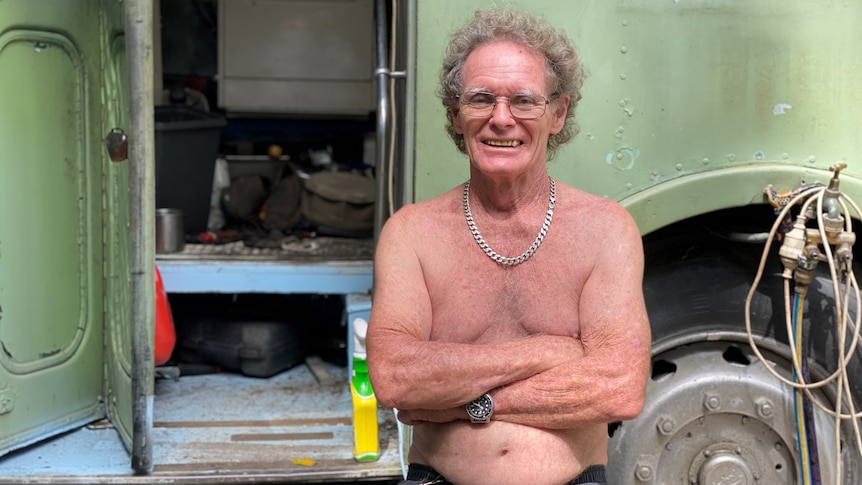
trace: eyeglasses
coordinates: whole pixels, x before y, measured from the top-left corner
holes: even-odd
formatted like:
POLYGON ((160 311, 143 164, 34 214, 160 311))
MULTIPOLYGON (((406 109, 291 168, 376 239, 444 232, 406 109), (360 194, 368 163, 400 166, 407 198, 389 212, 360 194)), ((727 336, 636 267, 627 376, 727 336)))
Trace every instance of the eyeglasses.
POLYGON ((507 101, 509 110, 513 117, 524 120, 539 118, 545 113, 546 107, 557 95, 555 94, 549 99, 543 96, 534 94, 515 94, 508 97, 497 96, 492 93, 479 91, 464 93, 457 95, 462 111, 465 115, 477 117, 489 116, 493 111, 498 101, 503 99, 507 101))

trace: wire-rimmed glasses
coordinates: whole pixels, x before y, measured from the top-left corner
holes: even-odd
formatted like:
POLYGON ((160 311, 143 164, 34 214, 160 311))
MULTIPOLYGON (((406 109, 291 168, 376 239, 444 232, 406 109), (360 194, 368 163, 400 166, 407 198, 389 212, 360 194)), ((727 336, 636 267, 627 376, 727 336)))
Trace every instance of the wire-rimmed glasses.
POLYGON ((552 95, 551 99, 535 94, 514 94, 510 96, 497 96, 493 93, 482 91, 462 93, 457 96, 462 112, 468 116, 479 117, 489 116, 493 111, 497 103, 501 100, 506 100, 509 110, 513 117, 524 120, 539 118, 545 113, 546 107, 556 95, 552 95))

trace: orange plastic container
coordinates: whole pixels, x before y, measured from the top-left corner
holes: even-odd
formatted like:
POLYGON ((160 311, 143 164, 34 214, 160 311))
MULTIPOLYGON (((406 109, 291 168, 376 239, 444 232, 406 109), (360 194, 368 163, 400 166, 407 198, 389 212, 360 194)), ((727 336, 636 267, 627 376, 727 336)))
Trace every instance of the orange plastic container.
POLYGON ((155 267, 155 287, 156 285, 155 298, 156 309, 155 316, 155 330, 154 363, 156 367, 165 364, 170 358, 173 352, 176 342, 176 335, 174 323, 170 306, 158 267, 155 267))

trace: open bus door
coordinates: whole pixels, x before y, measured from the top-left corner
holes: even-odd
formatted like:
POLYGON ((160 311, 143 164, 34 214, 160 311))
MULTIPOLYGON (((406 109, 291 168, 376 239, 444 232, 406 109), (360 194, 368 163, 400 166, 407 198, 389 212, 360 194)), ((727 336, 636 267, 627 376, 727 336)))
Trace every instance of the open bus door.
MULTIPOLYGON (((133 351, 133 335, 137 332, 152 336, 152 311, 137 316, 132 309, 152 304, 152 267, 138 277, 133 265, 144 258, 133 253, 129 228, 139 225, 137 213, 129 213, 136 191, 129 183, 130 161, 112 162, 104 146, 105 134, 129 127, 125 25, 125 11, 144 2, 108 0, 70 0, 62 2, 22 1, 0 2, 0 141, 3 148, 0 184, 0 455, 107 418, 127 448, 137 451, 132 463, 138 471, 146 470, 150 460, 147 447, 152 408, 152 366, 140 365, 152 360, 152 345, 133 351), (151 288, 133 298, 137 277, 151 288)), ((152 259, 152 242, 142 243, 152 259)))

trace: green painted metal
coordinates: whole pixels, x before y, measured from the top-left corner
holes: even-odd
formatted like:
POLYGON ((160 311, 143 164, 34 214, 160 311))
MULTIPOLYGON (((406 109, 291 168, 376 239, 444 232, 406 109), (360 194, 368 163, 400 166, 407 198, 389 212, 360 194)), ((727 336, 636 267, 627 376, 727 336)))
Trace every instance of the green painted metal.
POLYGON ((128 216, 109 217, 108 213, 128 214, 127 188, 111 186, 121 180, 128 169, 111 170, 103 145, 108 111, 123 112, 120 80, 105 81, 111 20, 99 12, 123 7, 115 0, 76 0, 60 2, 0 1, 0 93, 0 146, 2 150, 2 176, 0 180, 0 421, 0 454, 106 416, 104 347, 107 341, 113 354, 128 353, 128 346, 114 341, 117 332, 104 330, 105 313, 109 311, 115 328, 129 325, 128 289, 111 278, 125 270, 119 265, 105 265, 107 245, 114 262, 128 258, 121 246, 129 244, 111 236, 127 229, 128 216), (112 303, 106 307, 104 297, 108 292, 112 303), (126 196, 112 197, 118 190, 126 192, 126 196), (105 232, 106 224, 118 232, 105 232))
MULTIPOLYGON (((761 190, 770 183, 779 191, 792 189, 801 182, 828 181, 828 167, 841 160, 849 165, 842 178, 862 177, 862 139, 858 135, 858 113, 862 112, 862 93, 854 87, 862 75, 862 30, 857 27, 862 14, 862 2, 785 0, 740 1, 736 0, 524 0, 493 3, 519 6, 543 16, 568 32, 578 47, 589 73, 576 116, 581 133, 548 164, 552 175, 572 185, 619 201, 633 212, 643 233, 689 217, 729 206, 763 202, 761 190), (666 205, 648 204, 647 200, 667 200, 666 205)), ((415 179, 415 200, 426 200, 463 182, 468 175, 466 157, 456 151, 444 130, 444 112, 436 93, 441 56, 449 33, 488 2, 479 0, 417 0, 415 179)), ((860 201, 859 183, 849 183, 841 189, 860 201)))
MULTIPOLYGON (((105 276, 106 382, 106 390, 108 414, 127 450, 132 450, 133 426, 133 402, 132 377, 133 373, 132 348, 132 315, 130 217, 130 161, 112 162, 108 156, 102 156, 104 186, 103 198, 105 227, 103 232, 105 276)), ((126 38, 123 31, 124 19, 123 3, 111 0, 104 1, 100 10, 101 36, 101 60, 103 67, 103 116, 101 133, 106 134, 115 129, 129 132, 129 100, 126 38)))

